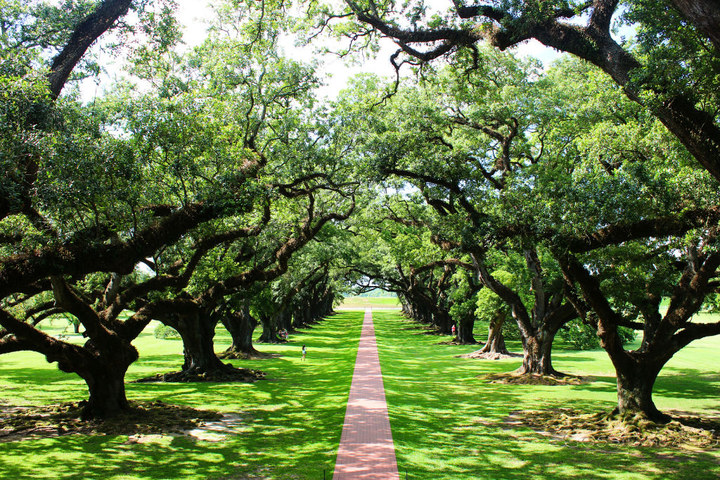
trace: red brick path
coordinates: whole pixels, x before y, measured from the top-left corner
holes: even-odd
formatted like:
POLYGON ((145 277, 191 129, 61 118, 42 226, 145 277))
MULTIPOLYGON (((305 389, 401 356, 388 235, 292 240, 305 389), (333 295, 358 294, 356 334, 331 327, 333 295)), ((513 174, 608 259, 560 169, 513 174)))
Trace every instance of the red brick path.
POLYGON ((389 420, 382 376, 378 356, 371 310, 367 309, 365 314, 363 326, 338 454, 334 471, 333 480, 388 480, 399 479, 398 471, 389 420))

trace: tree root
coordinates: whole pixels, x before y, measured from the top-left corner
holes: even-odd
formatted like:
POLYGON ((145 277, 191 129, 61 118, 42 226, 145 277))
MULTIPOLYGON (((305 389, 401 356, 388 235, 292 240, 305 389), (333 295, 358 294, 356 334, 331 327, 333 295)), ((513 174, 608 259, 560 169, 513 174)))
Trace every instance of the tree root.
POLYGON ((486 379, 490 383, 530 385, 543 385, 547 386, 564 385, 581 385, 588 382, 588 378, 563 374, 556 376, 532 374, 524 374, 515 372, 490 374, 478 377, 486 379))
POLYGON ((512 412, 507 423, 527 426, 539 433, 564 440, 605 443, 624 444, 636 446, 658 446, 691 449, 714 447, 720 446, 720 418, 701 418, 682 415, 667 423, 658 423, 641 414, 619 415, 615 412, 590 414, 582 414, 569 409, 553 409, 544 411, 520 411, 512 412))
POLYGON ((198 427, 209 421, 216 421, 224 416, 219 412, 199 410, 184 406, 169 405, 159 401, 151 402, 132 402, 129 410, 107 419, 82 421, 80 417, 83 407, 82 402, 36 407, 6 407, 0 415, 0 442, 20 441, 28 438, 49 437, 72 434, 94 435, 98 434, 119 435, 181 434, 198 427))
POLYGON ((223 368, 204 372, 184 371, 161 374, 136 380, 137 383, 168 382, 188 383, 201 382, 215 382, 219 383, 236 382, 252 383, 258 380, 264 379, 266 375, 264 372, 258 370, 231 368, 223 368))
POLYGON ((522 357, 522 355, 509 352, 483 352, 482 350, 478 350, 473 352, 457 356, 460 358, 482 359, 487 360, 495 360, 517 358, 522 357))
POLYGON ((476 341, 468 341, 462 342, 457 340, 457 338, 453 338, 451 341, 438 342, 439 345, 476 345, 479 343, 476 341))
POLYGON ((221 359, 238 359, 249 360, 262 359, 273 358, 273 354, 264 353, 254 349, 250 352, 234 351, 227 350, 217 355, 221 359))

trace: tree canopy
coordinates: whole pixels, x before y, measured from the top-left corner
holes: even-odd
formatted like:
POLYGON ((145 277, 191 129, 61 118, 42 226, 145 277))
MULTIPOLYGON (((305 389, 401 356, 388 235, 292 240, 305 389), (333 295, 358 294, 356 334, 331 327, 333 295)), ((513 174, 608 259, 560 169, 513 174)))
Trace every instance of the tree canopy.
POLYGON ((571 326, 596 331, 618 374, 618 411, 665 419, 652 402, 652 385, 666 362, 691 341, 720 333, 720 323, 697 323, 692 316, 717 295, 720 152, 718 7, 707 1, 488 2, 470 5, 458 0, 439 8, 424 1, 266 2, 219 2, 204 43, 184 49, 172 1, 103 1, 93 2, 4 2, 0 38, 0 166, 0 354, 31 349, 86 380, 90 394, 86 417, 103 417, 128 408, 123 376, 138 354, 132 342, 153 319, 178 330, 185 348, 180 378, 236 371, 219 360, 212 344, 219 323, 232 332, 233 346, 223 355, 258 356, 252 333, 261 324, 263 342, 284 341, 279 333, 305 326, 332 312, 333 302, 347 290, 379 288, 398 294, 405 314, 460 343, 473 344, 475 320, 489 323, 492 351, 505 352, 500 333, 511 324, 523 345, 522 375, 564 375, 552 366, 553 341, 571 326), (399 50, 389 59, 397 69, 409 63, 413 74, 391 80, 360 74, 333 100, 319 98, 317 66, 282 52, 285 37, 301 34, 316 42, 327 30, 351 41, 349 50, 372 51, 377 37, 392 38, 399 50), (124 76, 88 103, 82 96, 81 79, 98 78, 109 55, 125 55, 124 76), (506 51, 530 38, 569 54, 548 67, 506 51), (88 339, 82 346, 53 337, 43 330, 42 320, 58 314, 68 315, 88 339), (642 332, 639 348, 627 347, 628 331, 642 332))

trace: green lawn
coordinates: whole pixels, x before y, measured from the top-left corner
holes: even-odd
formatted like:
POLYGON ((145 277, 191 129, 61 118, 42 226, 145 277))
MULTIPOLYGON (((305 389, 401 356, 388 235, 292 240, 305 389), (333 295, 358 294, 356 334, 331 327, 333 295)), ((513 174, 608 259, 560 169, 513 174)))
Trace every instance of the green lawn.
POLYGON ((400 308, 400 303, 397 297, 364 297, 354 296, 345 298, 338 308, 341 309, 356 309, 377 308, 381 309, 386 308, 400 308))
MULTIPOLYGON (((323 470, 331 477, 340 438, 363 315, 357 311, 338 314, 306 331, 290 337, 290 343, 276 346, 258 345, 260 351, 281 355, 273 359, 233 362, 237 365, 267 371, 267 380, 251 384, 128 384, 128 397, 132 400, 155 400, 239 414, 246 421, 242 433, 223 442, 196 441, 186 437, 149 438, 149 443, 129 444, 127 436, 71 436, 0 444, 0 478, 67 479, 199 479, 244 478, 300 479, 323 478, 323 470), (300 346, 307 344, 307 361, 300 362, 300 346)), ((53 403, 86 398, 86 389, 76 376, 62 373, 35 354, 18 353, 0 356, 0 403, 19 405, 53 403)), ((160 372, 177 371, 182 363, 180 341, 155 339, 150 332, 136 342, 142 358, 132 366, 127 377, 129 381, 160 372)), ((223 334, 217 341, 218 351, 227 347, 230 338, 223 334)))
MULTIPOLYGON (((511 371, 519 366, 521 360, 481 361, 454 357, 473 350, 473 346, 437 345, 438 338, 424 334, 414 323, 400 319, 395 312, 374 312, 374 319, 389 411, 401 478, 434 480, 507 479, 664 479, 673 478, 700 479, 720 477, 719 452, 694 452, 563 441, 539 435, 528 429, 510 428, 504 421, 512 411, 570 407, 591 413, 611 410, 616 400, 613 368, 603 351, 577 352, 557 348, 554 356, 556 368, 567 373, 592 376, 595 380, 586 385, 546 386, 491 384, 478 377, 491 373, 511 371)), ((699 342, 677 355, 662 373, 657 385, 655 399, 660 409, 676 409, 700 414, 719 415, 720 376, 716 370, 718 338, 699 342)))
MULTIPOLYGON (((455 358, 475 347, 437 344, 449 338, 428 335, 394 311, 375 311, 374 317, 401 478, 430 480, 575 479, 700 479, 720 477, 719 453, 643 448, 555 440, 524 429, 511 428, 504 422, 510 412, 571 406, 588 412, 609 411, 615 402, 613 370, 603 351, 575 352, 558 347, 555 353, 556 368, 569 373, 592 376, 594 380, 587 385, 551 387, 486 383, 480 375, 513 370, 520 360, 484 361, 455 358)), ((259 350, 280 355, 275 358, 234 363, 268 372, 268 380, 250 384, 128 384, 128 396, 134 400, 156 400, 240 414, 244 422, 241 434, 220 442, 200 441, 185 437, 149 437, 147 443, 130 443, 125 436, 71 436, 0 444, 0 478, 67 479, 314 479, 331 478, 338 446, 362 320, 362 312, 344 312, 290 338, 291 344, 274 346, 258 345, 259 350), (308 361, 300 362, 300 345, 308 345, 308 361)), ((720 339, 708 339, 686 348, 664 369, 656 389, 656 403, 664 410, 677 409, 707 415, 719 415, 720 376, 716 368, 720 339)), ((0 404, 41 404, 86 398, 85 386, 73 375, 63 374, 36 354, 20 353, 0 356, 0 404)), ((156 340, 149 331, 137 341, 142 359, 130 368, 128 381, 180 368, 182 343, 175 340, 156 340)), ((218 329, 217 350, 225 349, 230 339, 218 329)))

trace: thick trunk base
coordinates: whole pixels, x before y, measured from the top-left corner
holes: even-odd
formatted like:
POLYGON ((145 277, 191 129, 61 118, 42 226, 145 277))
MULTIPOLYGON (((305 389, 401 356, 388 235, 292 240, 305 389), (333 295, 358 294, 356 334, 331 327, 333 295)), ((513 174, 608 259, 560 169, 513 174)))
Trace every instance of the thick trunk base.
POLYGON ((232 382, 236 382, 251 383, 265 378, 266 374, 263 371, 233 367, 229 364, 225 364, 224 368, 220 368, 210 371, 184 371, 161 374, 137 380, 138 383, 168 382, 187 383, 215 382, 219 383, 232 382))
POLYGON ((516 375, 522 376, 523 375, 529 375, 546 376, 558 378, 562 378, 568 376, 565 373, 555 370, 552 366, 548 367, 544 367, 535 363, 528 364, 524 361, 522 366, 513 372, 516 375))
POLYGON ((88 340, 83 347, 94 354, 84 364, 71 368, 63 362, 59 362, 59 367, 64 371, 73 371, 82 377, 88 386, 89 397, 87 401, 81 403, 82 408, 81 419, 85 420, 109 418, 132 410, 126 396, 125 383, 125 376, 128 368, 138 357, 138 351, 128 342, 121 341, 104 344, 100 349, 95 341, 88 340))
POLYGON ((221 359, 242 359, 246 360, 259 359, 263 359, 270 358, 272 355, 265 353, 261 352, 252 347, 248 349, 240 349, 232 347, 217 355, 221 359))
POLYGON ((469 318, 464 318, 459 321, 457 327, 457 335, 455 339, 456 343, 465 345, 476 344, 478 343, 473 334, 475 319, 473 315, 469 318))
POLYGON ((504 336, 502 333, 502 325, 498 328, 493 328, 492 324, 488 334, 488 339, 484 346, 480 349, 479 353, 499 355, 510 355, 510 353, 507 349, 505 342, 504 336))
POLYGON ((257 343, 278 344, 285 343, 288 341, 280 339, 279 336, 275 335, 270 335, 266 336, 264 335, 260 337, 259 337, 257 341, 257 343))
POLYGON ((626 409, 622 412, 619 407, 614 408, 608 416, 608 418, 621 420, 624 423, 635 425, 642 423, 651 422, 663 425, 665 425, 674 419, 670 415, 662 413, 656 408, 652 408, 648 410, 642 410, 626 409))
POLYGON ((618 402, 617 407, 613 410, 613 414, 629 421, 639 418, 653 421, 657 423, 666 423, 670 421, 671 417, 659 411, 653 401, 652 396, 653 387, 661 367, 638 364, 624 371, 617 371, 617 386, 618 402))
POLYGON ((82 408, 81 419, 85 420, 109 418, 130 410, 130 405, 126 396, 124 377, 125 371, 127 367, 117 369, 119 370, 99 373, 95 372, 93 375, 86 378, 86 382, 89 390, 89 399, 80 403, 82 408))
POLYGON ((566 376, 566 374, 559 372, 553 368, 551 354, 554 335, 546 335, 527 338, 524 342, 523 363, 514 373, 517 375, 533 375, 548 376, 560 378, 566 376))
POLYGON ((217 356, 222 359, 249 359, 266 358, 267 356, 254 348, 253 343, 253 333, 259 322, 250 315, 249 308, 246 306, 242 309, 222 318, 221 320, 223 324, 230 333, 232 338, 232 345, 224 352, 217 356))

